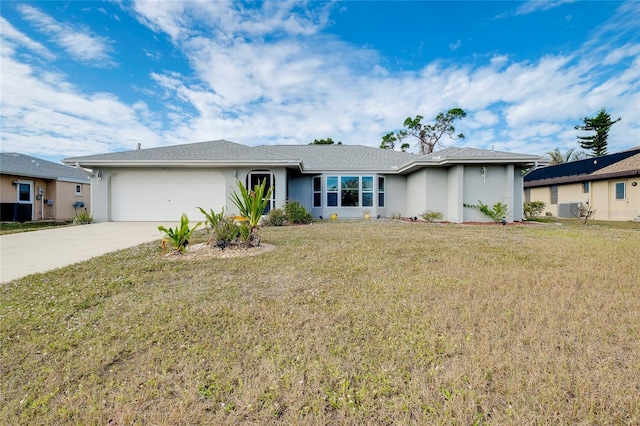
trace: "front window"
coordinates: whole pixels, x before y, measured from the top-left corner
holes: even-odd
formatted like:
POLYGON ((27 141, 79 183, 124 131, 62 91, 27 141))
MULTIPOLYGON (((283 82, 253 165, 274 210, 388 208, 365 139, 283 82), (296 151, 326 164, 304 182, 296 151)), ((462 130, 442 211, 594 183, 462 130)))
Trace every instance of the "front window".
POLYGON ((359 191, 359 178, 356 176, 342 176, 341 179, 341 207, 358 207, 360 202, 359 191))
POLYGON ((589 193, 590 189, 590 183, 588 182, 583 182, 582 186, 583 192, 584 193, 589 193))
POLYGON ((550 204, 557 204, 558 202, 558 186, 556 185, 554 185, 550 187, 550 204))
POLYGON ((362 207, 373 207, 373 193, 374 189, 373 184, 373 176, 365 176, 361 178, 362 180, 362 207))
POLYGON ((322 198, 322 187, 321 178, 322 177, 318 176, 313 178, 313 207, 320 207, 323 205, 321 204, 322 198))
POLYGON ((332 207, 338 207, 338 194, 339 190, 338 183, 338 176, 328 176, 327 179, 327 206, 332 207))
POLYGON ((615 185, 615 199, 618 200, 624 200, 626 197, 626 190, 625 183, 623 182, 617 182, 615 185))
POLYGON ((380 207, 384 207, 385 205, 385 178, 383 177, 378 177, 378 206, 380 207))
POLYGON ((75 188, 76 195, 82 195, 82 185, 78 184, 76 185, 75 186, 76 190, 75 188))

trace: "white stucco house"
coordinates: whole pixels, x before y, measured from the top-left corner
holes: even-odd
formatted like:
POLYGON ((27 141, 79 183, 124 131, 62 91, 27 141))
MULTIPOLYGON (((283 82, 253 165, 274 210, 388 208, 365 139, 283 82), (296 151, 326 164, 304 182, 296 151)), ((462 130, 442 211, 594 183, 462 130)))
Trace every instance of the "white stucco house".
POLYGON ((426 210, 442 212, 444 221, 459 223, 473 221, 492 221, 477 210, 463 207, 467 204, 506 202, 509 208, 508 221, 521 221, 523 216, 523 186, 522 171, 545 159, 539 156, 468 148, 449 147, 426 156, 358 145, 275 145, 252 147, 224 140, 68 158, 63 163, 91 170, 93 216, 95 221, 177 221, 184 211, 193 220, 203 219, 197 207, 233 213, 237 210, 228 197, 237 189, 237 181, 251 187, 264 179, 274 189, 269 208, 281 207, 288 201, 299 201, 317 218, 337 214, 339 219, 362 218, 365 212, 374 217, 387 217, 397 213, 403 216, 418 216, 426 210))

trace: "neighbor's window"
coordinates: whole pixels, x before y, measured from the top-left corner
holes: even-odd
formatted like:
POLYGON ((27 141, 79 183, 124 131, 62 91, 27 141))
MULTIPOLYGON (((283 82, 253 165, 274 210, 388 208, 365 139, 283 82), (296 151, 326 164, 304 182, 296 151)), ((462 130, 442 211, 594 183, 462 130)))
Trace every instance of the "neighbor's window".
POLYGON ((359 207, 359 177, 355 176, 341 176, 341 207, 359 207))
POLYGON ((332 207, 338 207, 338 194, 339 190, 338 183, 338 176, 327 176, 327 206, 332 207))
POLYGON ((313 207, 321 207, 322 205, 321 200, 322 202, 322 185, 321 178, 322 177, 318 176, 313 178, 313 207))
POLYGON ((76 184, 75 187, 75 191, 76 195, 82 195, 82 185, 78 184, 76 184))
POLYGON ((626 197, 626 191, 625 182, 619 182, 615 183, 615 199, 618 200, 624 200, 626 197))
POLYGON ((556 185, 554 185, 550 187, 550 204, 557 204, 558 202, 558 186, 556 185))
POLYGON ((362 179, 362 207, 373 207, 373 176, 364 176, 360 179, 362 179))
POLYGON ((31 186, 30 184, 20 183, 18 187, 18 201, 21 202, 31 202, 31 186))
POLYGON ((531 189, 529 188, 525 188, 524 190, 525 202, 531 202, 531 189))
POLYGON ((380 207, 384 207, 385 205, 385 178, 383 177, 378 177, 378 206, 380 207))
POLYGON ((590 182, 583 182, 582 187, 582 192, 585 193, 589 193, 590 189, 590 182))

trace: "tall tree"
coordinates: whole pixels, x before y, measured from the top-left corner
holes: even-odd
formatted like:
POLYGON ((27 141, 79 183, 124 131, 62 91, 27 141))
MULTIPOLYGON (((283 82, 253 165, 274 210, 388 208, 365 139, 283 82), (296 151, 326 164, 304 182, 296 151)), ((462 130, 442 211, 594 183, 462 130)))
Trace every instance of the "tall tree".
POLYGON ((577 148, 572 148, 563 154, 557 146, 553 151, 550 151, 545 154, 551 159, 550 165, 554 165, 559 164, 580 160, 586 158, 586 154, 582 151, 576 151, 577 148))
POLYGON ((621 120, 621 118, 611 121, 611 115, 605 110, 607 109, 603 107, 596 117, 583 117, 583 124, 575 126, 575 130, 588 131, 594 131, 596 135, 582 136, 577 136, 581 148, 592 152, 592 155, 596 157, 599 156, 606 155, 608 142, 607 141, 609 131, 612 125, 621 120))
POLYGON ((319 139, 321 140, 316 139, 311 143, 309 145, 317 144, 318 145, 334 145, 332 144, 342 145, 342 143, 343 142, 339 141, 337 143, 332 140, 332 138, 328 138, 326 139, 319 139))
MULTIPOLYGON (((415 118, 408 117, 403 124, 405 128, 397 133, 392 132, 386 135, 382 139, 381 148, 390 149, 394 149, 396 144, 400 144, 402 140, 408 136, 412 136, 418 139, 418 143, 419 151, 421 155, 432 153, 436 147, 440 145, 440 141, 443 136, 447 135, 452 139, 464 139, 465 136, 461 133, 456 135, 454 126, 452 124, 454 120, 466 117, 466 112, 459 108, 452 108, 445 113, 441 112, 435 117, 435 124, 424 124, 421 122, 424 117, 418 114, 415 118)), ((404 151, 410 146, 406 143, 402 143, 399 148, 404 151)))

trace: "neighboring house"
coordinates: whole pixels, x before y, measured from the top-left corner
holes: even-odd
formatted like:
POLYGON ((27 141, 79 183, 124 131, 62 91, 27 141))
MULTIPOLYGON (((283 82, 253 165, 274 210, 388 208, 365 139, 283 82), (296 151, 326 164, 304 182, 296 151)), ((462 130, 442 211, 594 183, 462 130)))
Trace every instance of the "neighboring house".
POLYGON ((622 152, 535 169, 524 177, 525 201, 543 201, 546 205, 545 214, 561 217, 577 217, 589 210, 595 210, 594 219, 609 220, 633 220, 640 217, 640 146, 622 152))
POLYGON ((80 209, 90 209, 91 189, 90 180, 87 174, 76 168, 17 153, 0 153, 0 220, 24 222, 33 220, 50 219, 60 220, 73 218, 80 209))
POLYGON ((449 222, 491 221, 481 213, 462 205, 481 201, 490 205, 503 201, 509 205, 509 222, 522 220, 523 170, 543 161, 543 157, 467 148, 447 148, 426 156, 356 145, 296 145, 251 147, 223 140, 71 158, 65 159, 63 163, 93 170, 92 180, 94 221, 177 221, 184 211, 193 220, 203 218, 197 207, 234 213, 238 210, 229 200, 229 195, 236 190, 238 181, 251 187, 265 178, 274 191, 268 208, 283 207, 287 201, 298 201, 316 217, 362 218, 366 212, 375 218, 394 215, 417 216, 427 210, 440 211, 449 222))

